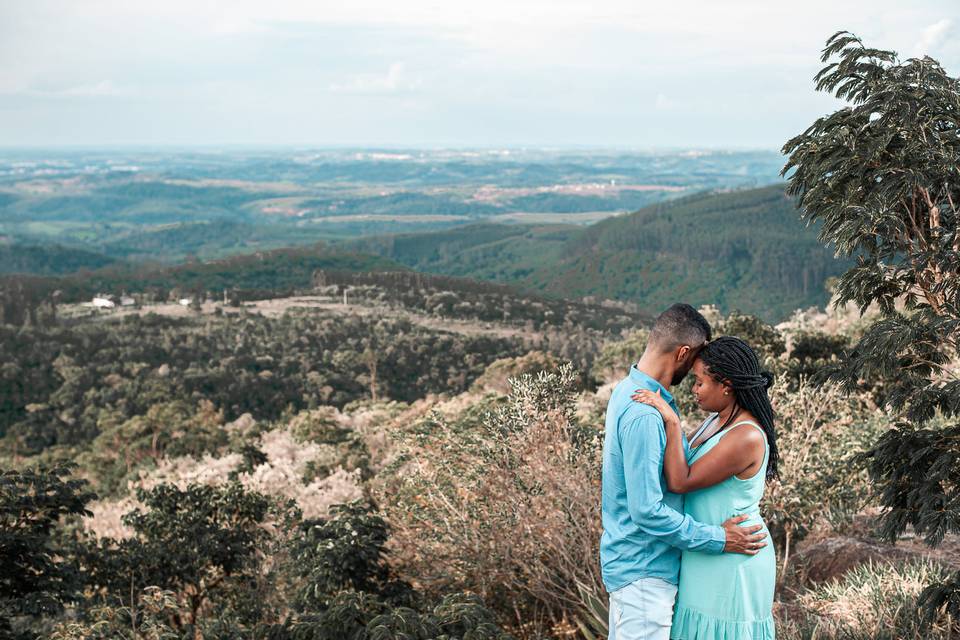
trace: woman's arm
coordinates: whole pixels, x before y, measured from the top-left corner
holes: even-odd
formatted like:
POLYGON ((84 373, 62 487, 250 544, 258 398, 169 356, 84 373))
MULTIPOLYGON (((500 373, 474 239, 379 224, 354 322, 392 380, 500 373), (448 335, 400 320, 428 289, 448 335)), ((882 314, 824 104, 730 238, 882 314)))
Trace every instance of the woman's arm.
POLYGON ((663 417, 666 434, 666 443, 663 468, 668 488, 673 493, 686 493, 717 484, 730 477, 748 470, 758 459, 762 460, 764 449, 763 435, 756 429, 751 427, 745 429, 737 427, 691 466, 687 464, 683 443, 679 418, 659 394, 644 390, 638 390, 633 397, 658 409, 663 417))

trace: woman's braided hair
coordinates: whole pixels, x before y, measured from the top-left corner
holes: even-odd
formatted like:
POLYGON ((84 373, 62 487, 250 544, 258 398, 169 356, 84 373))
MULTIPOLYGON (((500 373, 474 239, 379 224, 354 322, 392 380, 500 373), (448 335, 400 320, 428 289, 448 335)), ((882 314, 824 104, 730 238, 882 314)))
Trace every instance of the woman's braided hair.
POLYGON ((774 428, 774 414, 767 391, 773 381, 772 374, 761 369, 757 355, 747 343, 737 337, 723 336, 707 344, 698 354, 711 375, 719 382, 729 385, 733 391, 736 405, 721 430, 729 426, 740 408, 747 410, 756 418, 764 432, 769 446, 769 455, 766 475, 767 481, 777 477, 779 459, 774 428))

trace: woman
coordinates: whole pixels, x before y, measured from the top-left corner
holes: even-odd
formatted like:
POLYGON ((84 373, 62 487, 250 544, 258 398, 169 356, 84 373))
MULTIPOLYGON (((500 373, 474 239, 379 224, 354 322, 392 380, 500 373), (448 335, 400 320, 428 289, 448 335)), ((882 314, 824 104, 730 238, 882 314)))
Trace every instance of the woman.
MULTIPOLYGON (((666 443, 663 468, 669 490, 686 494, 684 510, 699 522, 719 525, 730 516, 743 513, 752 516, 742 525, 763 524, 759 511, 765 481, 776 477, 778 457, 773 422, 773 413, 767 392, 773 375, 761 370, 756 354, 744 341, 733 337, 722 337, 705 345, 691 371, 695 377, 693 392, 700 407, 713 413, 700 426, 690 443, 690 456, 687 460, 679 418, 658 394, 639 389, 633 399, 656 407, 665 419, 666 443)), ((776 577, 776 562, 773 547, 768 544, 755 555, 727 554, 716 555, 684 551, 682 555, 679 588, 670 637, 679 640, 765 640, 775 638, 772 607, 776 577)))

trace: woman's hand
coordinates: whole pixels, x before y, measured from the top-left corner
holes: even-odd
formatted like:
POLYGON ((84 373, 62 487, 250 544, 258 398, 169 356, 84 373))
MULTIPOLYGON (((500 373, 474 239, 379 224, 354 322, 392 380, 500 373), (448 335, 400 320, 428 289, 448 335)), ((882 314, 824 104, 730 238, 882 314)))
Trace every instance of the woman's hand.
POLYGON ((664 420, 664 424, 674 424, 679 425, 679 418, 668 403, 662 397, 659 389, 655 392, 645 389, 637 389, 632 396, 632 400, 652 406, 660 412, 664 420))

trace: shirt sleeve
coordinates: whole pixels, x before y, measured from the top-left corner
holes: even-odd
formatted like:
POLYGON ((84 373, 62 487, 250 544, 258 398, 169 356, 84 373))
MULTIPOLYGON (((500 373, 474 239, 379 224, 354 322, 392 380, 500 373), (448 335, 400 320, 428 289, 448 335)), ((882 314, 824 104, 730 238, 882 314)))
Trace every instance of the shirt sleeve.
POLYGON ((657 416, 647 414, 632 419, 621 425, 620 441, 622 449, 628 511, 633 522, 646 533, 661 539, 669 545, 682 549, 718 554, 722 552, 725 545, 725 534, 722 527, 703 524, 677 511, 664 503, 661 481, 666 436, 662 420, 657 416))

